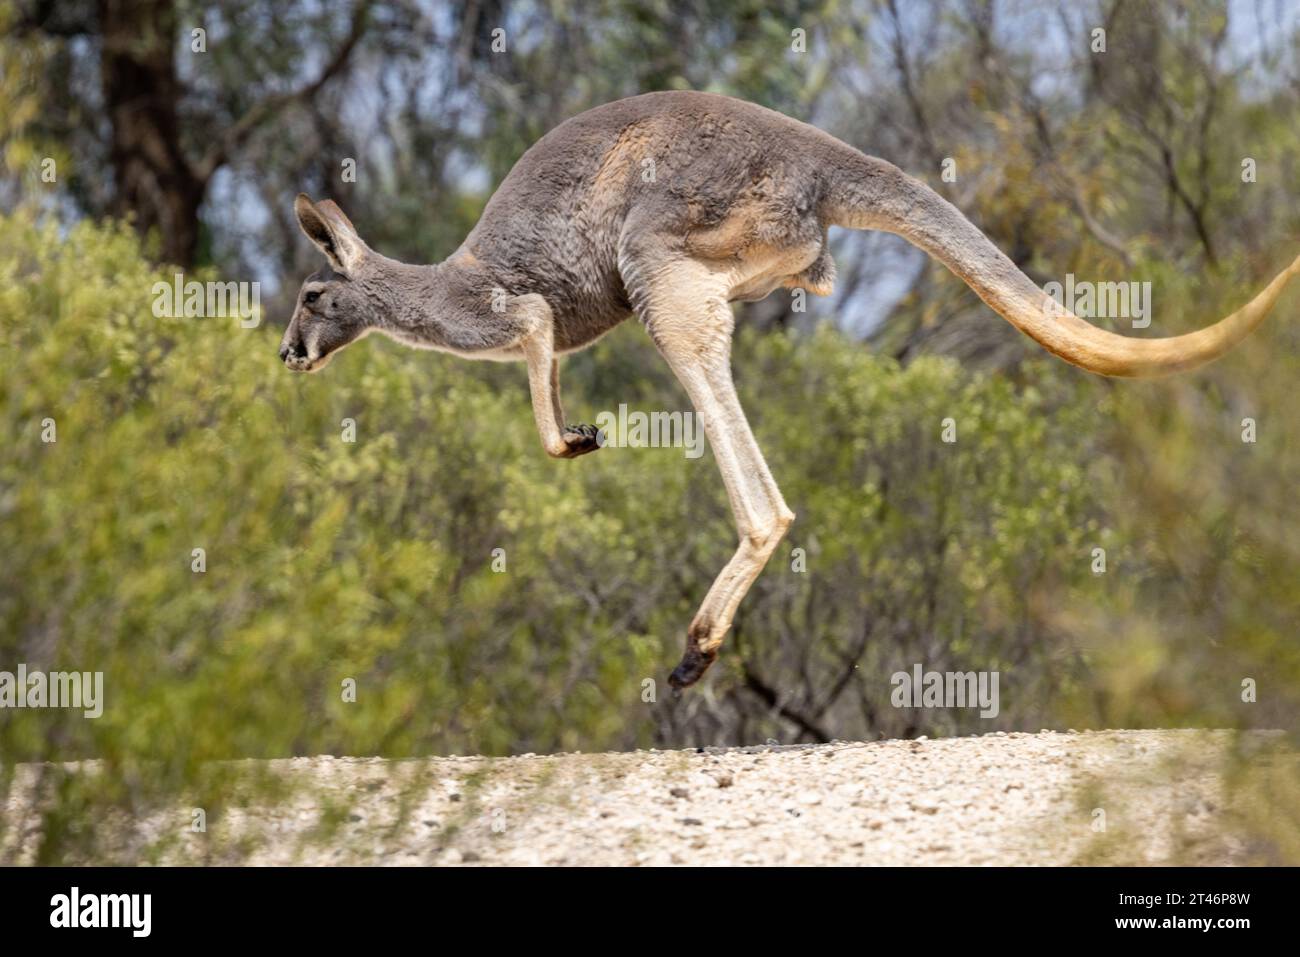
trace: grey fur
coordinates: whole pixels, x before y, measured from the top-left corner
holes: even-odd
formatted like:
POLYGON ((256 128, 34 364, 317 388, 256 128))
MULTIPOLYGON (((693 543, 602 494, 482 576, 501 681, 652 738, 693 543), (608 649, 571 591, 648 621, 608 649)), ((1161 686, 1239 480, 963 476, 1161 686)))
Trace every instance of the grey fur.
MULTIPOLYGON (((815 128, 750 103, 705 93, 671 92, 639 96, 598 107, 562 123, 525 152, 488 203, 482 217, 456 254, 437 266, 407 266, 367 250, 366 263, 353 274, 310 278, 310 282, 363 283, 381 308, 367 323, 405 343, 467 354, 494 350, 513 342, 519 331, 507 314, 490 309, 493 293, 542 295, 551 307, 559 353, 583 348, 633 314, 636 280, 650 235, 684 252, 687 235, 723 224, 739 200, 762 204, 755 239, 778 246, 814 247, 810 280, 824 282, 834 275, 825 243, 831 185, 849 174, 861 176, 862 154, 815 128), (654 162, 654 182, 646 182, 644 161, 654 162), (375 284, 393 288, 395 296, 377 296, 375 284), (610 159, 621 144, 627 151, 610 159)), ((326 216, 318 213, 303 223, 304 232, 327 253, 326 216)), ((292 323, 285 344, 294 344, 292 323)))
POLYGON ((1300 265, 1299 258, 1248 305, 1211 327, 1169 339, 1130 339, 1093 327, 1069 313, 1045 312, 1046 296, 958 210, 918 180, 806 124, 753 104, 706 93, 666 92, 633 97, 598 107, 560 124, 524 154, 489 201, 480 220, 454 255, 437 266, 408 266, 370 251, 337 205, 299 196, 294 206, 303 229, 332 264, 306 281, 280 350, 291 369, 315 371, 337 350, 373 330, 408 344, 484 359, 525 360, 536 423, 547 453, 572 458, 597 449, 594 428, 565 425, 559 401, 557 355, 585 347, 632 314, 637 314, 690 396, 710 438, 739 528, 741 544, 689 627, 685 657, 671 677, 677 687, 695 682, 714 658, 738 604, 794 518, 770 475, 733 391, 729 364, 732 318, 727 301, 759 299, 783 284, 828 294, 835 274, 826 239, 830 225, 888 230, 903 236, 939 259, 998 312, 1053 353, 1090 370, 1111 375, 1150 375, 1193 367, 1219 356, 1258 325, 1300 265))

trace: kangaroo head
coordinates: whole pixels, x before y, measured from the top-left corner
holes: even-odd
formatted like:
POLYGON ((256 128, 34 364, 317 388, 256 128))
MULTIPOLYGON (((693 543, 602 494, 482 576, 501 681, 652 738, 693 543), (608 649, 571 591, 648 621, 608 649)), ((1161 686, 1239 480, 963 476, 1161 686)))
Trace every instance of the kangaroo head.
POLYGON ((294 371, 314 372, 324 367, 333 354, 373 329, 381 319, 381 300, 375 294, 374 284, 380 267, 378 259, 360 238, 351 222, 333 201, 314 202, 304 194, 298 194, 294 208, 301 228, 326 256, 329 265, 306 278, 300 290, 294 313, 280 344, 279 354, 286 367, 294 371))

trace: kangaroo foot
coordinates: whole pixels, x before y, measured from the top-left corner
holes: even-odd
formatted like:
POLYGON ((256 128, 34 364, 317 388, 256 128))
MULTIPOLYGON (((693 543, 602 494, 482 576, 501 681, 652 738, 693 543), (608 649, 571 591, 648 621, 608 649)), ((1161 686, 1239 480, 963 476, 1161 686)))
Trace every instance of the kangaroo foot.
POLYGON ((717 651, 701 652, 692 640, 690 641, 681 661, 669 677, 669 682, 672 687, 679 690, 690 686, 697 682, 717 657, 717 651))
POLYGON ((567 445, 567 451, 560 457, 573 458, 597 450, 604 442, 604 435, 593 425, 564 425, 563 437, 567 445))

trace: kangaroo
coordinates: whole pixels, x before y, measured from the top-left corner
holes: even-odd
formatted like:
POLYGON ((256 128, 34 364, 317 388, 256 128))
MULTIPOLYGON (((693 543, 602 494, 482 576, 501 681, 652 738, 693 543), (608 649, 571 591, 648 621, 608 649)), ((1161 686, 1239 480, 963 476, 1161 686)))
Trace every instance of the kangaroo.
POLYGON ((685 654, 669 678, 677 690, 695 683, 715 659, 740 603, 795 518, 774 481, 738 400, 731 374, 732 301, 761 299, 780 286, 829 295, 836 272, 826 241, 829 226, 881 230, 900 235, 943 263, 991 308, 1051 353, 1090 372, 1118 377, 1155 376, 1195 368, 1224 354, 1259 324, 1300 268, 1299 257, 1245 306, 1208 328, 1165 339, 1133 339, 1099 329, 1058 306, 954 206, 917 179, 804 123, 746 101, 700 92, 660 92, 614 101, 564 121, 526 151, 490 199, 479 221, 455 253, 437 265, 406 265, 371 251, 336 203, 297 196, 294 209, 301 227, 329 263, 303 283, 279 353, 289 370, 317 371, 342 347, 375 330, 411 347, 445 351, 465 358, 525 362, 535 422, 547 455, 571 459, 597 450, 602 438, 593 426, 567 424, 560 401, 558 357, 586 347, 631 315, 637 315, 693 403, 716 457, 739 534, 738 548, 711 586, 687 631, 685 654))

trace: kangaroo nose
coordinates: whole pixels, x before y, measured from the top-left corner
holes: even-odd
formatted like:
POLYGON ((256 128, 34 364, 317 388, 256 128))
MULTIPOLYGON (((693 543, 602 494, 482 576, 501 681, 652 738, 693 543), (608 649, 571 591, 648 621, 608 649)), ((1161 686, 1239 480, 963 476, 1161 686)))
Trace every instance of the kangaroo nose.
POLYGON ((279 357, 282 361, 286 360, 290 353, 290 349, 288 345, 282 345, 279 350, 279 357))

